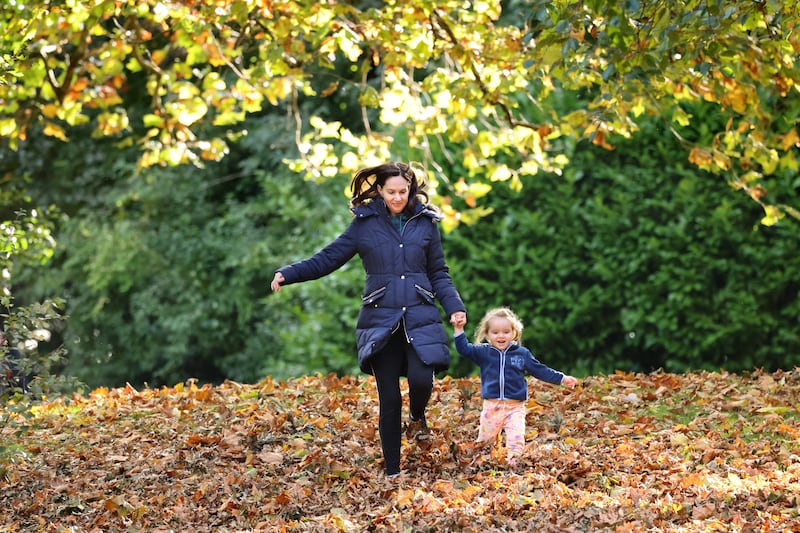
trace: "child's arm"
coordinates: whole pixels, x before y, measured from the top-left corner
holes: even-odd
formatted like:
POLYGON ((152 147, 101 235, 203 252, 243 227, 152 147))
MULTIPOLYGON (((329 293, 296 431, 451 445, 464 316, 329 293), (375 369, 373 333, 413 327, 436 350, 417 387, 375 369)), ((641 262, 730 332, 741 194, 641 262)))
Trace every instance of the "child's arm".
POLYGON ((542 381, 556 385, 564 385, 573 388, 577 383, 577 379, 562 372, 553 369, 538 360, 530 350, 527 350, 529 356, 526 363, 526 370, 529 374, 542 381))
POLYGON ((480 366, 480 351, 478 347, 469 342, 464 331, 464 327, 467 319, 463 318, 460 320, 452 320, 451 322, 454 327, 454 335, 455 347, 458 353, 463 356, 472 361, 480 366))

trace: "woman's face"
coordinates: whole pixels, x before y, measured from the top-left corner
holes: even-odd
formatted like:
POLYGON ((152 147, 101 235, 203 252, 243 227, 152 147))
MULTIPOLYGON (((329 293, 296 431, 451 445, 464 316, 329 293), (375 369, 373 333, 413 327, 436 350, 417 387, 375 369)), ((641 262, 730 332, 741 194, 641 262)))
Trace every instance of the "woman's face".
POLYGON ((378 191, 392 215, 400 214, 405 208, 408 202, 410 187, 406 179, 401 176, 394 176, 386 179, 383 187, 378 186, 378 191))

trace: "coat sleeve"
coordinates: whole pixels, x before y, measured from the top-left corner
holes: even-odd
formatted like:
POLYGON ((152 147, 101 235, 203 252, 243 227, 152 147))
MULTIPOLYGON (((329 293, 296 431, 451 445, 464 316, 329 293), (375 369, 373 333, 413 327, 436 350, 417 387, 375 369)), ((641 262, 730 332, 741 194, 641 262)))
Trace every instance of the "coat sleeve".
POLYGON ((340 235, 331 243, 309 258, 280 268, 277 271, 282 273, 285 279, 284 285, 312 280, 326 276, 346 264, 357 252, 357 219, 354 219, 345 232, 340 235))
POLYGON ((564 375, 562 372, 557 371, 538 361, 532 353, 529 350, 526 357, 526 370, 529 374, 542 381, 556 385, 560 385, 564 375))
POLYGON ((442 244, 438 226, 434 220, 432 220, 432 238, 428 246, 427 253, 427 274, 437 298, 448 316, 457 311, 466 311, 464 304, 449 275, 449 268, 445 262, 442 244))

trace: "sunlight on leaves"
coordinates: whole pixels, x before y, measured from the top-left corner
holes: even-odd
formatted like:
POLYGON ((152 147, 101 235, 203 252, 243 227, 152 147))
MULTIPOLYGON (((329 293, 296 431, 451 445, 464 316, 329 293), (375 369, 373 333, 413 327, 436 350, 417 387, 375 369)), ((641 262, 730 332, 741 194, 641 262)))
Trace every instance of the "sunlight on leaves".
POLYGON ((209 124, 233 130, 253 113, 276 112, 291 116, 302 157, 286 160, 291 169, 322 180, 350 171, 351 161, 326 156, 329 144, 343 142, 344 128, 330 137, 310 135, 309 120, 320 98, 342 106, 341 112, 356 118, 360 149, 387 159, 418 159, 440 173, 457 159, 465 164, 465 179, 478 183, 507 182, 516 190, 522 185, 518 175, 561 171, 566 156, 556 139, 571 143, 585 139, 612 151, 620 138, 635 136, 640 116, 664 116, 684 143, 689 162, 722 178, 745 171, 754 162, 761 166, 767 188, 779 197, 797 166, 797 114, 790 110, 797 92, 800 15, 793 2, 778 0, 762 10, 748 0, 732 0, 724 4, 643 2, 585 3, 577 10, 566 0, 536 2, 522 18, 504 3, 480 0, 467 5, 456 0, 391 2, 378 9, 353 4, 239 0, 232 2, 116 2, 75 0, 63 5, 38 1, 10 3, 0 67, 0 132, 16 150, 33 129, 67 143, 74 127, 89 123, 95 134, 142 147, 140 166, 192 164, 224 157, 224 132, 209 132, 209 124), (128 92, 139 83, 149 108, 145 117, 146 141, 141 143, 128 105, 141 97, 128 92), (717 123, 688 110, 705 103, 721 118, 717 123), (706 130, 699 140, 679 130, 706 130), (731 134, 730 122, 753 129, 731 134), (497 160, 500 153, 521 163, 497 160), (190 144, 202 138, 203 148, 190 144))

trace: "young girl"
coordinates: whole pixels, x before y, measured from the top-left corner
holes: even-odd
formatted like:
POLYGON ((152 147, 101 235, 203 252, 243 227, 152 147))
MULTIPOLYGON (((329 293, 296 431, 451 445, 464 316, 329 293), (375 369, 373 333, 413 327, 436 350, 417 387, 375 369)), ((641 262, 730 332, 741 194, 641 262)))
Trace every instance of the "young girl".
POLYGON ((528 390, 526 373, 548 383, 574 388, 577 382, 576 378, 550 368, 536 359, 531 352, 520 344, 523 324, 516 314, 508 308, 502 307, 489 310, 480 322, 476 331, 476 344, 471 344, 464 333, 465 320, 454 320, 455 345, 458 352, 478 365, 480 369, 481 393, 483 400, 479 432, 476 443, 480 444, 493 441, 504 429, 506 434, 507 463, 512 466, 523 451, 525 430, 525 406, 528 390))

